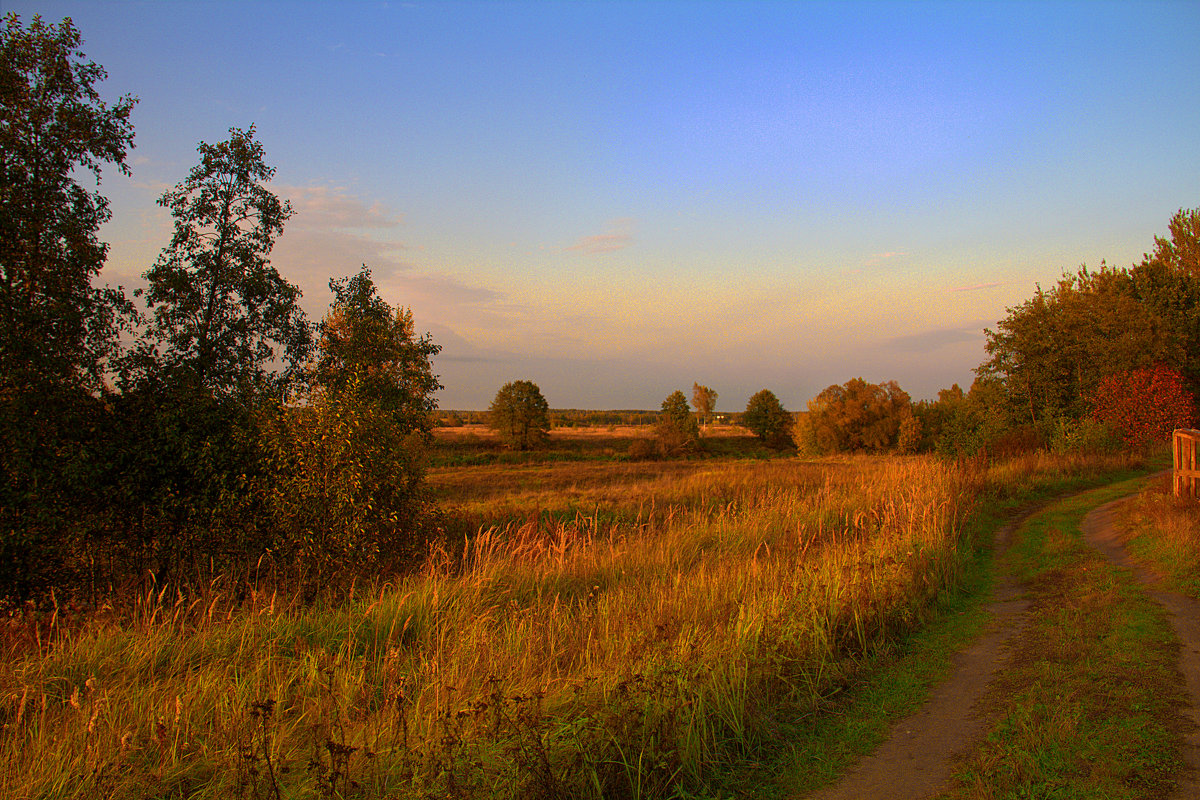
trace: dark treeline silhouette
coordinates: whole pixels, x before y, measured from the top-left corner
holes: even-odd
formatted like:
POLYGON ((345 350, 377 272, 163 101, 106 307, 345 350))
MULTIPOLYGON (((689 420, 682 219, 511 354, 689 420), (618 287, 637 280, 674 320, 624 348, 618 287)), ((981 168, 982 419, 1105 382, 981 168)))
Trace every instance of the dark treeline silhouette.
POLYGON ((82 58, 80 34, 69 18, 54 26, 35 17, 27 27, 13 13, 5 17, 0 48, 4 116, 0 144, 0 598, 22 599, 53 590, 100 595, 136 578, 185 584, 247 569, 277 569, 317 587, 333 572, 410 563, 433 524, 422 486, 422 453, 438 384, 429 360, 440 348, 414 333, 411 312, 392 308, 378 296, 368 270, 330 284, 336 298, 325 320, 313 326, 298 305, 301 292, 270 265, 269 254, 293 209, 265 188, 273 175, 252 125, 215 144, 199 143, 199 164, 159 200, 175 221, 173 235, 147 273, 141 306, 120 289, 93 286, 108 251, 96 233, 109 216, 106 198, 77 181, 90 171, 97 183, 104 165, 126 172, 134 135, 129 119, 134 97, 106 104, 95 89, 106 71, 82 58))

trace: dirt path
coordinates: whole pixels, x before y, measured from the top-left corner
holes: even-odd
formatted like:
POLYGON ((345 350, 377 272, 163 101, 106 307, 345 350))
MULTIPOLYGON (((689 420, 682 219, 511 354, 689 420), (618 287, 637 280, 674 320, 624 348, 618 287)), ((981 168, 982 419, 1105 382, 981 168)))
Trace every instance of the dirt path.
POLYGON ((1130 560, 1120 537, 1116 519, 1116 509, 1123 500, 1118 500, 1099 507, 1088 514, 1080 526, 1088 542, 1114 563, 1129 568, 1152 600, 1162 606, 1168 613, 1168 618, 1181 643, 1180 665, 1191 700, 1191 706, 1184 711, 1194 726, 1185 744, 1184 758, 1189 768, 1188 774, 1182 777, 1172 797, 1181 799, 1200 797, 1200 601, 1162 588, 1159 578, 1130 560))
MULTIPOLYGON (((950 678, 935 689, 929 701, 918 711, 894 724, 885 741, 876 751, 865 757, 837 783, 808 796, 813 800, 916 800, 933 796, 945 789, 951 775, 953 755, 984 734, 985 721, 970 712, 1007 658, 1008 643, 1019 630, 1029 603, 1023 596, 1024 587, 1000 574, 997 578, 996 598, 987 608, 994 616, 987 632, 971 646, 955 656, 950 678)), ((1016 520, 997 530, 996 547, 998 554, 1007 549, 1012 533, 1022 520, 1016 520)))
MULTIPOLYGON (((884 744, 846 773, 838 783, 808 796, 812 800, 920 800, 933 797, 948 789, 955 754, 965 750, 984 733, 986 721, 971 713, 995 674, 1004 666, 1012 639, 1021 629, 1028 601, 1022 598, 1023 587, 1000 575, 995 600, 988 608, 995 615, 987 633, 968 649, 956 655, 951 677, 935 690, 929 701, 916 713, 894 724, 884 744)), ((1200 602, 1160 588, 1155 577, 1130 562, 1117 533, 1114 508, 1125 500, 1118 500, 1096 508, 1085 517, 1081 527, 1089 543, 1115 563, 1130 568, 1152 599, 1167 610, 1181 643, 1180 665, 1193 701, 1187 713, 1196 726, 1188 739, 1185 757, 1190 768, 1172 796, 1177 800, 1200 797, 1200 602)), ((1005 550, 1014 528, 1024 520, 1016 520, 997 532, 997 552, 1005 550)))

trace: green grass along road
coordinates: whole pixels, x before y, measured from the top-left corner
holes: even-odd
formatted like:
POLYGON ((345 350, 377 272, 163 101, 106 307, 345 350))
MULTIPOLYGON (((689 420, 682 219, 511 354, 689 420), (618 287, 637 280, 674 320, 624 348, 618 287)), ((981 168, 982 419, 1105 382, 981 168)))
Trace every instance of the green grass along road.
POLYGON ((1187 779, 1183 752, 1189 724, 1184 714, 1191 704, 1179 665, 1180 643, 1162 606, 1152 599, 1131 570, 1113 562, 1086 542, 1082 530, 1085 517, 1098 507, 1144 488, 1145 479, 1119 483, 1059 502, 1028 520, 1018 531, 1013 547, 1000 565, 1027 581, 1032 605, 1027 626, 1015 643, 1010 663, 991 688, 983 709, 992 723, 988 733, 963 760, 955 776, 958 786, 949 798, 1164 798, 1173 796, 1181 779, 1187 779))
MULTIPOLYGON (((988 629, 989 614, 985 600, 1007 575, 1023 585, 1029 611, 1005 663, 974 710, 982 716, 984 733, 956 755, 949 784, 933 797, 957 800, 981 798, 1183 798, 1196 787, 1184 755, 1193 726, 1188 717, 1191 701, 1179 666, 1180 644, 1162 606, 1151 597, 1131 570, 1111 561, 1087 543, 1081 529, 1086 515, 1100 506, 1143 489, 1149 480, 1141 475, 1054 501, 1019 522, 1012 536, 1012 546, 1000 557, 982 551, 968 591, 949 599, 941 620, 912 641, 900 658, 880 666, 875 677, 824 722, 797 732, 795 748, 777 764, 771 786, 752 789, 753 777, 744 776, 728 788, 733 796, 806 797, 817 787, 834 783, 863 755, 883 743, 893 723, 920 708, 934 688, 951 672, 955 653, 965 649, 988 629)), ((976 525, 999 527, 999 509, 977 521, 976 525)), ((892 789, 905 782, 903 773, 892 775, 892 789)))

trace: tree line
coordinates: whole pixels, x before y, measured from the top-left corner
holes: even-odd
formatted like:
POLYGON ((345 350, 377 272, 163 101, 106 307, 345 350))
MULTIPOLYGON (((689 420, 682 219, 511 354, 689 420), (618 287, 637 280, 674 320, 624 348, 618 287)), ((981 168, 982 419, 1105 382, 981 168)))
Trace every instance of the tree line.
POLYGON ((368 268, 329 283, 334 299, 324 319, 313 325, 299 306, 300 291, 270 264, 270 252, 294 210, 267 188, 274 174, 254 128, 231 128, 225 141, 199 144, 197 166, 157 200, 173 218, 173 235, 144 275, 146 288, 129 297, 119 288, 94 285, 108 252, 96 233, 110 215, 105 197, 79 181, 89 173, 97 187, 105 165, 126 175, 135 133, 129 118, 137 99, 128 95, 106 104, 95 88, 107 75, 80 52, 81 36, 68 17, 55 26, 35 16, 28 27, 9 13, 0 40, 0 418, 0 597, 20 598, 53 588, 101 593, 137 576, 183 582, 241 569, 286 569, 319 587, 331 572, 409 561, 438 523, 422 489, 424 439, 429 433, 437 383, 430 360, 441 348, 414 330, 412 314, 380 299, 368 268))
MULTIPOLYGON (((254 128, 231 128, 221 143, 199 142, 196 167, 157 200, 170 213, 174 231, 136 293, 96 284, 108 252, 97 231, 111 216, 98 184, 104 167, 129 175, 134 96, 105 103, 96 88, 107 73, 81 53, 81 36, 69 18, 56 25, 8 14, 0 38, 0 493, 0 597, 25 597, 58 586, 99 594, 138 577, 184 582, 240 570, 284 569, 310 586, 327 585, 333 573, 411 563, 441 523, 424 489, 424 456, 440 385, 431 365, 439 345, 415 331, 411 312, 382 300, 367 268, 329 282, 334 299, 323 320, 311 323, 299 306, 300 291, 271 265, 270 252, 294 210, 267 188, 274 174, 254 128)), ((753 394, 739 420, 769 447, 813 453, 934 451, 953 457, 1034 448, 1077 449, 1145 446, 1195 422, 1200 376, 1200 210, 1180 210, 1140 263, 1125 269, 1082 267, 1013 309, 986 336, 986 359, 968 391, 952 385, 934 400, 915 402, 892 380, 874 385, 858 377, 820 392, 800 415, 788 412, 770 389, 753 394)), ((680 457, 694 452, 716 408, 717 391, 695 382, 691 399, 675 390, 654 416, 654 435, 631 448, 631 457, 680 457)), ((516 380, 500 388, 487 416, 509 446, 524 449, 543 445, 553 416, 536 383, 516 380)))
MULTIPOLYGON (((937 399, 915 401, 894 381, 871 383, 859 377, 826 388, 807 403, 807 411, 796 415, 785 410, 774 393, 765 388, 752 396, 737 420, 770 447, 813 454, 934 452, 947 456, 1006 455, 1029 450, 1089 451, 1144 448, 1167 442, 1173 430, 1198 424, 1197 398, 1200 394, 1200 209, 1181 209, 1169 220, 1167 236, 1156 236, 1153 250, 1128 268, 1082 266, 1018 306, 1009 308, 994 329, 985 329, 987 359, 975 369, 976 378, 966 392, 956 384, 939 392, 937 399)), ((697 450, 701 422, 711 419, 718 394, 697 382, 693 387, 694 417, 681 390, 667 396, 656 419, 655 438, 634 443, 630 454, 637 458, 682 456, 697 450)))

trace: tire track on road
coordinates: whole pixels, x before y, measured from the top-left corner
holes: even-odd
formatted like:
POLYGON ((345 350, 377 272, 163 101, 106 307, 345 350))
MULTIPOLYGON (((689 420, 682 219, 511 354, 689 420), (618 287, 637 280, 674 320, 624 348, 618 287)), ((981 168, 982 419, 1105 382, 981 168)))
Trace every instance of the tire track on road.
MULTIPOLYGON (((985 734, 988 720, 972 712, 993 679, 1008 660, 1011 642, 1023 626, 1024 616, 1030 605, 1025 585, 1002 573, 996 573, 995 598, 987 607, 993 616, 986 633, 965 649, 955 654, 950 677, 932 689, 929 700, 915 713, 893 724, 883 744, 869 755, 865 756, 836 783, 807 796, 809 800, 919 800, 937 795, 948 787, 954 764, 953 756, 985 734)), ((995 539, 995 564, 1008 547, 1013 533, 1030 516, 1040 511, 1040 507, 1025 513, 998 529, 995 539)))
POLYGON ((1163 588, 1159 578, 1135 562, 1131 560, 1120 536, 1116 509, 1130 498, 1122 498, 1097 507, 1084 518, 1081 528, 1087 542, 1112 562, 1131 571, 1150 599, 1162 606, 1181 644, 1179 664, 1191 699, 1191 706, 1182 712, 1193 726, 1186 740, 1183 755, 1189 771, 1182 777, 1171 797, 1180 800, 1200 797, 1200 601, 1163 588))

